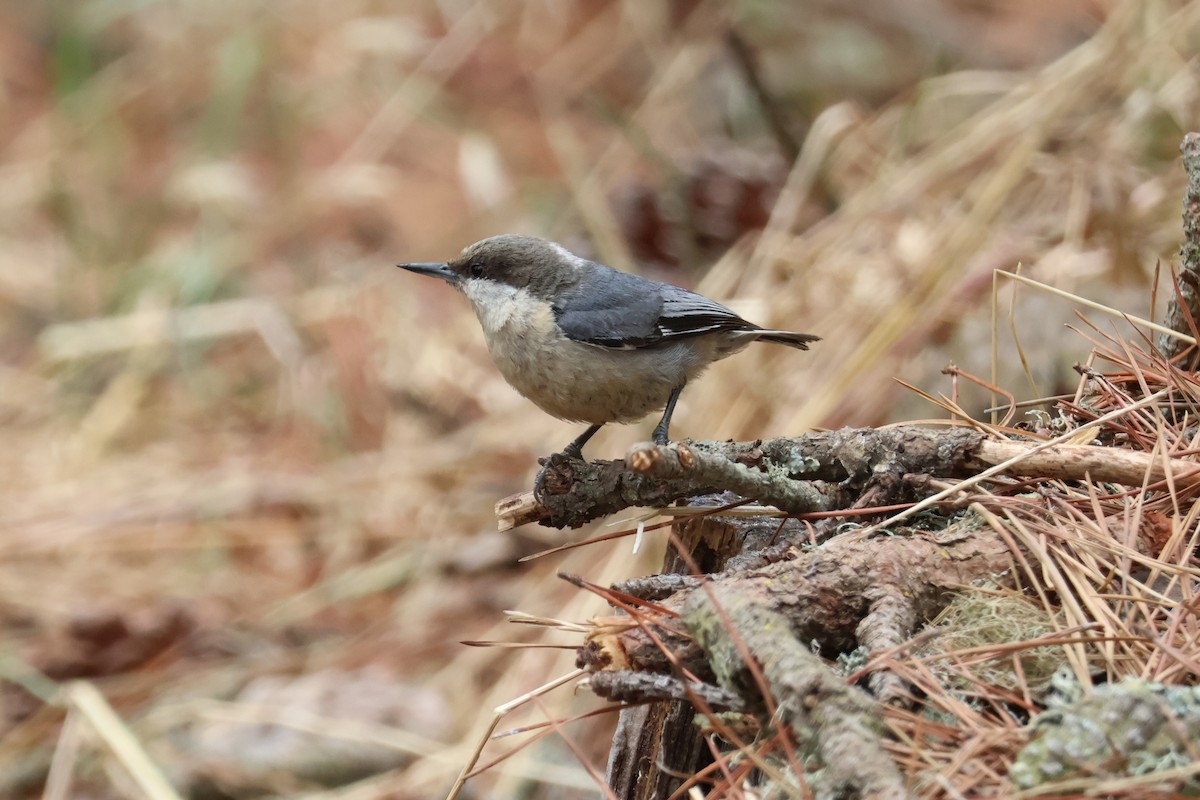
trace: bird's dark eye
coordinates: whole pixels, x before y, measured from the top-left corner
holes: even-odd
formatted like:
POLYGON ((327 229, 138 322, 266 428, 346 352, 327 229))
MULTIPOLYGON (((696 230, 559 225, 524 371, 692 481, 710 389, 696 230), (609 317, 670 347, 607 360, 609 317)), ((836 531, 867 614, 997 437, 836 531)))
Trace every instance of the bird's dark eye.
POLYGON ((469 265, 468 269, 469 273, 472 278, 480 278, 484 277, 486 270, 485 265, 480 262, 474 262, 469 265))

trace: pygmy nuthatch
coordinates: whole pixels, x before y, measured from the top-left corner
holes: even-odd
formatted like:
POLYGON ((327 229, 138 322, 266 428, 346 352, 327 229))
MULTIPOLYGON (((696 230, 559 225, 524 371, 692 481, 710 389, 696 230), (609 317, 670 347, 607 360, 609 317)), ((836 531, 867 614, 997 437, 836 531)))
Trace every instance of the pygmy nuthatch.
POLYGON ((580 458, 583 445, 607 422, 631 422, 659 409, 665 409, 652 437, 657 444, 666 444, 673 409, 684 386, 712 363, 739 351, 755 340, 774 342, 805 350, 819 336, 761 328, 714 301, 684 289, 615 270, 574 255, 560 245, 536 237, 508 234, 485 239, 467 247, 457 258, 445 263, 408 263, 398 267, 445 280, 471 300, 493 360, 509 384, 548 413, 565 420, 592 424, 562 452, 580 458))

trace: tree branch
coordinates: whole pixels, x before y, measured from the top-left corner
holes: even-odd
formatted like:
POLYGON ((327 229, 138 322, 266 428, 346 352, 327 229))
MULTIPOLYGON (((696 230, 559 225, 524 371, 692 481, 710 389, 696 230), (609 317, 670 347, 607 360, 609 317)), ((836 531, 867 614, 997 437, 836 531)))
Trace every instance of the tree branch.
POLYGON ((1023 454, 1029 454, 1003 472, 1007 476, 1101 481, 1133 486, 1162 481, 1169 475, 1178 489, 1200 484, 1200 464, 1117 448, 1083 445, 1060 445, 1032 453, 1038 443, 990 438, 971 428, 934 429, 915 426, 899 426, 885 429, 844 429, 796 437, 748 442, 680 442, 663 447, 647 443, 635 445, 623 461, 552 460, 546 467, 545 490, 539 499, 529 492, 504 499, 495 508, 502 530, 533 521, 556 528, 578 527, 589 521, 631 507, 665 507, 681 499, 729 490, 794 514, 847 507, 869 482, 895 478, 894 485, 912 487, 914 482, 897 480, 914 473, 959 480, 1023 454))

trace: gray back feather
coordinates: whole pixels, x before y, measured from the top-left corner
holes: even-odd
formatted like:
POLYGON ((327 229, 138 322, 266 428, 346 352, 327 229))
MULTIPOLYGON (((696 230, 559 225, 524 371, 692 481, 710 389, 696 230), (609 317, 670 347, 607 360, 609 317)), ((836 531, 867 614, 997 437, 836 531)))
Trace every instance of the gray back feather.
POLYGON ((611 348, 633 348, 661 346, 686 338, 722 330, 758 330, 755 326, 714 301, 686 290, 595 264, 578 284, 554 306, 557 322, 569 339, 611 348))

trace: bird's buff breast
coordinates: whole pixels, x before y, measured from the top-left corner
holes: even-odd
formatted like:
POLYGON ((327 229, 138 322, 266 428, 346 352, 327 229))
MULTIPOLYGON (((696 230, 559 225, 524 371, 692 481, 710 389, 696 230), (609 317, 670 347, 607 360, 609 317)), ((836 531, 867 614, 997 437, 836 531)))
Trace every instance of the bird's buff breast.
POLYGON ((551 415, 565 420, 593 423, 633 421, 662 408, 672 388, 698 371, 691 345, 683 344, 655 350, 617 350, 585 344, 566 338, 558 327, 551 307, 526 292, 492 282, 468 281, 462 288, 475 307, 490 353, 500 372, 515 389, 551 415))

